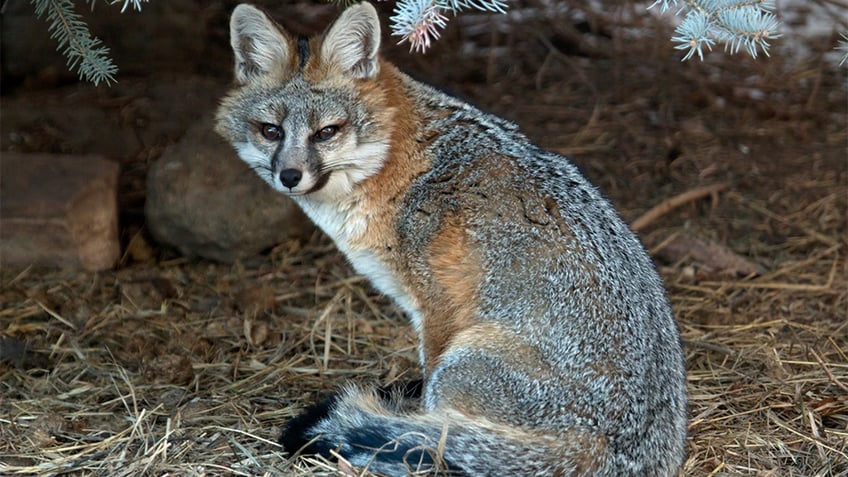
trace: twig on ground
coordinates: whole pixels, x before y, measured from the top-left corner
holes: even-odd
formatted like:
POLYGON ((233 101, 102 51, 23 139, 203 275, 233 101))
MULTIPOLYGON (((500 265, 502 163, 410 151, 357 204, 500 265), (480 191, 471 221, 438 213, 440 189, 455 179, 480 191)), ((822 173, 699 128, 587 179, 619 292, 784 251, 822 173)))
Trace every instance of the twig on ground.
POLYGON ((716 196, 717 193, 729 187, 729 184, 723 183, 719 183, 690 190, 678 195, 665 200, 645 213, 631 224, 632 230, 639 232, 655 221, 660 217, 677 208, 687 203, 709 196, 716 196))

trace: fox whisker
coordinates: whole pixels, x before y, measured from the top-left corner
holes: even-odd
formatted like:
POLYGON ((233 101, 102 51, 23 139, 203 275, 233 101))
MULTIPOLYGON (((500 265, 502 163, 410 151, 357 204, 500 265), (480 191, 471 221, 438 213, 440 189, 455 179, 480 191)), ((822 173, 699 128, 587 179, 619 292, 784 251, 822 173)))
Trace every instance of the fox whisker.
POLYGON ((271 175, 273 174, 273 169, 267 166, 261 165, 249 165, 247 170, 241 171, 241 174, 248 174, 255 173, 261 176, 266 174, 271 175))
POLYGON ((321 164, 318 170, 319 176, 329 172, 354 169, 355 170, 363 170, 362 165, 355 162, 343 161, 336 162, 328 162, 321 164))

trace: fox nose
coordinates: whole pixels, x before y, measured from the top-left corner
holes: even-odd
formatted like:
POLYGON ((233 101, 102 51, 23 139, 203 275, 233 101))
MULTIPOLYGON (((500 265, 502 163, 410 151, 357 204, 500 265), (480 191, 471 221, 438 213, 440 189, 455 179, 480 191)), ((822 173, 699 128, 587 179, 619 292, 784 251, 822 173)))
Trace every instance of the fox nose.
POLYGON ((279 175, 282 185, 290 189, 298 185, 298 184, 302 178, 302 172, 297 169, 285 169, 280 171, 279 175))

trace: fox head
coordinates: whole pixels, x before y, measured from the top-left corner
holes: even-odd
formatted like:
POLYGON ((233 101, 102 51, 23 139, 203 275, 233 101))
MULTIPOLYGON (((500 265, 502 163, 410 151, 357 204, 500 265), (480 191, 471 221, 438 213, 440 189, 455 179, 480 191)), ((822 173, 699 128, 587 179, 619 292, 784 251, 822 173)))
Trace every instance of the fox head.
POLYGON ((376 82, 381 70, 381 63, 377 55, 380 41, 380 25, 375 9, 367 2, 347 8, 322 36, 311 39, 293 37, 255 6, 241 4, 233 11, 230 24, 231 45, 234 51, 236 88, 225 97, 218 112, 216 130, 232 143, 241 158, 275 189, 292 196, 333 197, 350 192, 357 183, 376 173, 385 161, 391 132, 391 109, 376 82))

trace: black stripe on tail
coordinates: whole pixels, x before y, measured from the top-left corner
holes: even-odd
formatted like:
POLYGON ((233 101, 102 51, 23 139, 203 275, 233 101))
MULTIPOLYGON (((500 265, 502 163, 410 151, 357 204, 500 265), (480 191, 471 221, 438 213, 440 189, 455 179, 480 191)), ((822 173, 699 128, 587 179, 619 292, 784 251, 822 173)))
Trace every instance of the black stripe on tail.
MULTIPOLYGON (((433 441, 433 429, 409 422, 402 435, 398 435, 398 427, 391 424, 393 419, 383 416, 375 416, 364 425, 353 429, 346 429, 343 435, 335 439, 317 435, 316 428, 323 421, 333 418, 332 414, 339 399, 339 395, 334 395, 308 408, 300 415, 288 422, 281 434, 280 443, 291 456, 297 453, 305 455, 317 454, 331 459, 330 451, 334 450, 348 461, 361 464, 366 463, 375 469, 405 467, 412 469, 428 469, 439 468, 441 475, 460 476, 465 475, 455 466, 443 459, 434 458, 438 442, 433 441)), ((377 389, 377 395, 387 408, 400 410, 410 405, 401 401, 419 400, 423 383, 419 380, 406 383, 398 383, 377 389)))

